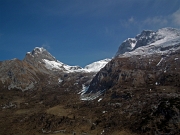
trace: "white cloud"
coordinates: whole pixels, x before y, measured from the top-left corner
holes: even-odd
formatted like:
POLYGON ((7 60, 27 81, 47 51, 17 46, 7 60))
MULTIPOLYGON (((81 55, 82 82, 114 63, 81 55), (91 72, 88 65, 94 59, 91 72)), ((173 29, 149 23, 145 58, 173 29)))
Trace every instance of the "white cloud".
POLYGON ((168 27, 166 26, 175 27, 180 26, 180 9, 177 10, 171 14, 166 16, 159 16, 151 17, 147 18, 143 21, 142 22, 143 25, 153 26, 153 25, 161 27, 168 27))
POLYGON ((175 23, 175 24, 180 26, 180 9, 177 10, 177 11, 172 14, 173 23, 175 23))
POLYGON ((133 17, 129 18, 128 22, 133 23, 135 21, 133 17))
POLYGON ((168 18, 166 17, 161 16, 159 17, 147 18, 147 19, 143 21, 143 23, 149 25, 153 25, 157 24, 162 26, 163 25, 169 24, 168 23, 168 18))
POLYGON ((129 29, 130 27, 130 29, 134 28, 140 30, 138 31, 142 31, 142 29, 155 29, 153 30, 165 27, 172 27, 176 28, 180 27, 180 7, 179 9, 174 11, 174 12, 171 13, 166 15, 154 16, 143 18, 140 19, 138 16, 136 18, 132 16, 131 15, 128 19, 124 20, 120 20, 120 26, 124 28, 129 29))
POLYGON ((130 19, 124 20, 119 20, 121 26, 127 28, 138 25, 138 23, 141 23, 133 17, 128 18, 130 19))
POLYGON ((46 49, 50 49, 51 47, 47 44, 43 44, 42 47, 46 49))

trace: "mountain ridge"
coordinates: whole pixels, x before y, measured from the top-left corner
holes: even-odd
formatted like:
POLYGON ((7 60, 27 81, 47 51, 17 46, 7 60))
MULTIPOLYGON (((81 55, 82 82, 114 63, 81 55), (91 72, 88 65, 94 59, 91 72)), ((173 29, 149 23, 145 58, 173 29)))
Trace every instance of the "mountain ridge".
POLYGON ((25 61, 31 64, 34 63, 34 67, 39 62, 43 63, 47 69, 52 70, 58 71, 58 70, 66 72, 98 72, 101 68, 105 66, 110 59, 106 59, 94 62, 90 64, 89 64, 83 68, 79 66, 72 66, 65 64, 58 60, 53 56, 45 49, 42 47, 35 47, 35 49, 31 52, 27 52, 26 57, 25 55, 24 61, 25 61), (91 64, 91 69, 86 67, 89 67, 91 64), (98 67, 100 68, 97 68, 98 67))
MULTIPOLYGON (((163 28, 156 31, 149 30, 145 30, 143 31, 134 38, 129 38, 122 43, 119 48, 115 56, 123 55, 125 56, 136 55, 140 55, 144 54, 146 55, 154 53, 162 53, 169 50, 168 46, 169 44, 169 47, 173 47, 173 45, 177 45, 174 47, 179 48, 180 46, 180 30, 178 29, 172 28, 166 27, 168 28, 163 28)), ((175 48, 171 48, 172 50, 175 48)))
POLYGON ((115 58, 111 60, 108 64, 97 73, 88 86, 84 86, 80 96, 82 100, 93 102, 101 104, 104 111, 99 121, 110 123, 106 129, 113 128, 116 126, 120 128, 123 127, 127 128, 136 133, 141 135, 152 135, 156 134, 161 135, 167 134, 168 135, 179 135, 180 113, 180 105, 179 107, 180 99, 180 35, 180 30, 169 28, 158 29, 157 32, 149 31, 144 31, 134 39, 128 39, 120 46, 115 58), (107 121, 106 121, 107 117, 111 117, 107 121))
POLYGON ((31 52, 27 52, 24 59, 22 60, 14 59, 0 62, 0 76, 1 74, 0 81, 0 85, 7 89, 18 89, 24 91, 38 88, 38 85, 42 85, 41 87, 45 85, 45 83, 50 84, 59 85, 59 80, 64 80, 64 84, 67 81, 71 80, 73 86, 73 81, 77 81, 72 78, 80 76, 80 74, 87 74, 87 77, 86 77, 80 81, 84 82, 83 80, 89 81, 88 80, 87 78, 91 79, 91 77, 98 72, 101 68, 105 66, 110 59, 107 59, 95 62, 90 64, 86 67, 84 68, 77 66, 70 66, 63 63, 59 61, 53 56, 45 49, 42 47, 35 47, 31 52), (69 79, 63 76, 68 76, 64 74, 68 74, 69 78, 69 79), (48 79, 43 79, 46 78, 48 79))
MULTIPOLYGON (((158 30, 156 32, 148 30, 149 31, 142 31, 140 35, 139 33, 134 39, 130 38, 129 38, 122 43, 119 48, 115 58, 104 67, 101 71, 96 74, 86 92, 86 94, 91 93, 98 93, 98 92, 102 93, 107 90, 114 86, 119 80, 119 76, 124 76, 120 73, 123 71, 124 72, 123 74, 130 74, 127 76, 133 76, 138 80, 137 76, 131 75, 135 71, 131 71, 132 69, 128 71, 129 69, 130 68, 125 66, 128 64, 132 66, 129 67, 135 67, 133 68, 138 69, 142 67, 136 67, 136 65, 138 65, 147 66, 154 61, 157 61, 156 66, 160 65, 158 63, 164 62, 164 59, 168 57, 173 56, 176 54, 179 54, 180 46, 180 30, 172 28, 163 28, 158 30), (121 66, 128 68, 123 70, 125 70, 125 71, 117 69, 118 71, 117 70, 112 77, 111 73, 119 67, 121 69, 123 68, 121 66), (140 62, 142 58, 146 62, 148 58, 149 60, 149 64, 145 62, 145 63, 140 62), (129 59, 133 59, 131 60, 134 65, 129 64, 129 59), (125 61, 123 65, 119 63, 123 63, 118 60, 120 59, 123 61, 125 61), (160 60, 155 60, 155 59, 159 59, 160 60), (112 78, 117 78, 115 79, 112 78)), ((145 84, 146 82, 144 76, 142 80, 145 84)), ((180 69, 178 65, 176 65, 176 69, 180 69)), ((176 60, 179 61, 178 55, 177 56, 176 60)), ((176 61, 173 61, 173 63, 176 62, 176 61)))

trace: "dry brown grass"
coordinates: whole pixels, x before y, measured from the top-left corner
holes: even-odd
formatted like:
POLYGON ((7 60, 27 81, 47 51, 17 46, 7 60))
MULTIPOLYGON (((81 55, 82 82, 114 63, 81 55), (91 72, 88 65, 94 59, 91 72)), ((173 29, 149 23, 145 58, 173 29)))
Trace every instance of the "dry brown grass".
POLYGON ((62 106, 58 105, 56 106, 55 106, 46 110, 46 111, 48 114, 52 114, 58 116, 70 116, 71 114, 71 110, 70 109, 66 109, 62 106))
POLYGON ((131 133, 131 132, 127 130, 123 130, 121 131, 116 131, 111 134, 112 135, 136 135, 138 134, 131 133))

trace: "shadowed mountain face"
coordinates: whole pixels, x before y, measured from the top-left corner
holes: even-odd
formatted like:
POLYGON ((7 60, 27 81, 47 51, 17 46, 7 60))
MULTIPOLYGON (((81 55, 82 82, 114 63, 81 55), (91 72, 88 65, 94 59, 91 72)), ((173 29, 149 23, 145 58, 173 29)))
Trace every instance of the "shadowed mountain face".
POLYGON ((114 59, 110 62, 99 72, 95 76, 90 84, 89 88, 86 93, 95 93, 100 91, 101 92, 112 89, 120 88, 137 88, 146 87, 150 89, 157 88, 163 86, 171 86, 175 88, 179 88, 180 86, 179 82, 180 80, 180 49, 175 52, 170 54, 164 55, 156 54, 145 56, 141 56, 137 55, 132 57, 118 57, 114 59))

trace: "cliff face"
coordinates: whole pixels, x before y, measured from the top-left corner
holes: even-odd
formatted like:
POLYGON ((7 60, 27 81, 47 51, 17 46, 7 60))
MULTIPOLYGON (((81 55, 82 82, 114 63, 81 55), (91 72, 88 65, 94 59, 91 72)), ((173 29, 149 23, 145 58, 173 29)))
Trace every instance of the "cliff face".
POLYGON ((117 57, 112 60, 102 69, 96 75, 91 82, 89 87, 85 93, 82 98, 85 100, 95 100, 101 104, 105 114, 101 116, 99 121, 105 121, 107 125, 111 128, 118 126, 119 127, 125 127, 136 133, 145 135, 147 134, 151 135, 158 134, 179 134, 180 112, 179 114, 180 107, 179 105, 180 101, 179 97, 180 97, 180 50, 177 50, 172 53, 166 54, 140 55, 136 55, 129 57, 117 57))
POLYGON ((163 28, 156 31, 143 31, 138 35, 134 38, 129 38, 123 42, 120 46, 115 58, 108 63, 96 76, 92 81, 86 93, 91 93, 102 92, 113 88, 132 87, 154 87, 166 85, 179 86, 178 82, 180 78, 179 75, 179 70, 180 66, 179 62, 180 42, 180 30, 171 28, 163 28))
POLYGON ((163 86, 168 86, 179 87, 180 85, 179 83, 180 79, 180 50, 170 54, 164 55, 157 54, 145 56, 138 56, 138 55, 131 57, 118 57, 114 59, 105 66, 95 77, 90 84, 90 86, 87 92, 85 93, 95 93, 99 91, 103 92, 104 91, 111 89, 118 88, 124 88, 133 87, 131 88, 144 87, 151 88, 163 86))
POLYGON ((110 61, 107 65, 98 72, 89 85, 85 90, 85 94, 81 96, 83 100, 95 100, 101 104, 105 114, 101 116, 99 121, 106 122, 108 129, 115 126, 128 128, 139 134, 148 134, 152 135, 157 134, 179 134, 180 112, 180 107, 179 105, 180 97, 180 37, 179 30, 167 28, 156 31, 158 32, 148 31, 144 31, 133 39, 129 39, 122 43, 115 58, 110 61))

